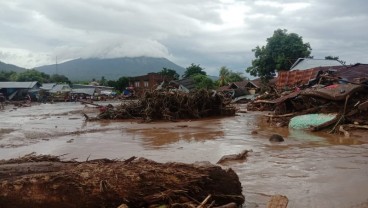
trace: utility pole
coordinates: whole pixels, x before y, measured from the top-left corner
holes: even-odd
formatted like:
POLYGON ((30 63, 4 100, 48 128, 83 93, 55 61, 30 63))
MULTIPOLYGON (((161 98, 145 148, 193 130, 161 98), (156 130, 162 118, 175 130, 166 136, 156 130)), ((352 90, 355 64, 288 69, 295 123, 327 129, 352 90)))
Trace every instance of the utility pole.
POLYGON ((58 68, 57 55, 56 57, 56 63, 55 68, 56 70, 56 74, 58 74, 58 68))

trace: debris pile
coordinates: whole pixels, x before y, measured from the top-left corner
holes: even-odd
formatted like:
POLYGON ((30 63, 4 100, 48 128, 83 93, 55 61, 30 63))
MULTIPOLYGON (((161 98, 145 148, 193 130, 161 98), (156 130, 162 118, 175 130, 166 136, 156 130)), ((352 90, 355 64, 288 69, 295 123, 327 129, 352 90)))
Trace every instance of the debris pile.
POLYGON ((5 207, 117 207, 121 206, 128 207, 199 207, 219 206, 234 203, 238 206, 244 203, 241 184, 236 173, 232 169, 225 170, 218 166, 207 163, 196 164, 168 163, 159 163, 142 158, 137 159, 133 157, 123 161, 116 161, 105 159, 93 160, 84 162, 66 161, 57 160, 53 157, 31 155, 27 157, 5 161, 0 161, 0 204, 5 207))
POLYGON ((117 107, 112 107, 104 109, 98 116, 99 119, 118 119, 139 118, 147 121, 154 120, 167 120, 174 121, 178 119, 194 119, 215 116, 231 116, 235 115, 235 107, 230 105, 230 100, 226 98, 222 95, 215 92, 211 92, 203 89, 191 93, 175 92, 151 91, 146 92, 143 97, 136 102, 125 103, 117 107))
POLYGON ((266 115, 272 123, 282 126, 289 126, 289 128, 306 129, 317 131, 328 127, 332 128, 330 132, 335 132, 340 131, 347 135, 344 127, 349 128, 357 128, 368 129, 368 118, 368 80, 364 71, 368 71, 368 67, 363 68, 359 65, 351 67, 358 67, 360 77, 353 77, 358 73, 350 68, 343 68, 338 71, 329 70, 316 73, 318 76, 306 84, 298 85, 298 80, 294 80, 295 85, 287 88, 292 90, 285 90, 285 88, 276 90, 272 93, 260 96, 255 100, 248 104, 248 110, 273 111, 273 113, 266 115))

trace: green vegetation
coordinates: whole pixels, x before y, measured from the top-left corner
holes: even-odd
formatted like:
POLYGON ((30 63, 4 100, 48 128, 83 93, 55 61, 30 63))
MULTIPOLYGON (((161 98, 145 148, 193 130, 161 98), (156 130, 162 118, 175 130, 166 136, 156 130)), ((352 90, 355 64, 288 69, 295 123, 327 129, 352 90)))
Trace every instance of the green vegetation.
POLYGON ((41 83, 69 83, 70 85, 70 81, 66 76, 57 74, 49 75, 42 72, 40 72, 34 69, 30 70, 28 70, 21 72, 17 73, 13 71, 0 71, 0 81, 37 81, 41 83))
POLYGON ((200 74, 196 74, 191 77, 194 79, 195 83, 197 89, 205 89, 209 90, 210 89, 214 89, 215 85, 213 81, 211 80, 213 79, 208 78, 207 75, 200 74))
POLYGON ((287 29, 277 29, 274 33, 272 37, 268 38, 266 46, 259 47, 259 45, 251 51, 255 53, 255 58, 252 62, 252 66, 249 67, 245 70, 253 76, 259 76, 262 80, 267 81, 274 76, 276 71, 285 70, 289 70, 291 66, 298 58, 302 58, 309 57, 311 53, 311 47, 309 43, 303 43, 302 37, 295 33, 287 33, 287 29))
POLYGON ((336 60, 340 62, 341 64, 345 65, 346 62, 339 59, 339 56, 334 56, 328 55, 330 56, 326 56, 325 59, 328 60, 336 60))
POLYGON ((40 72, 34 69, 30 70, 26 70, 26 71, 15 74, 15 76, 11 78, 15 81, 37 81, 41 83, 45 83, 50 82, 50 75, 46 74, 42 72, 40 72))
POLYGON ((121 92, 129 86, 129 77, 120 77, 117 81, 111 80, 107 81, 107 86, 113 87, 117 90, 121 92))
POLYGON ((186 70, 183 75, 183 78, 187 78, 192 77, 192 76, 197 74, 206 75, 206 73, 202 67, 199 66, 201 65, 196 65, 192 63, 189 67, 186 68, 186 70))
POLYGON ((12 81, 11 77, 14 77, 16 73, 17 72, 11 71, 0 71, 0 81, 12 81))
POLYGON ((66 76, 58 74, 54 74, 50 76, 50 81, 48 82, 55 83, 66 83, 71 84, 71 82, 66 76))
POLYGON ((243 76, 243 73, 239 72, 234 72, 226 67, 227 66, 222 66, 219 71, 219 75, 220 79, 218 81, 218 86, 222 86, 226 85, 231 82, 235 82, 242 81, 246 79, 247 78, 243 76))
POLYGON ((99 85, 104 86, 106 86, 108 81, 106 80, 104 76, 102 76, 99 82, 99 85))
POLYGON ((159 74, 170 77, 171 78, 175 80, 178 80, 179 79, 179 75, 176 71, 172 69, 168 69, 164 67, 160 72, 157 73, 159 74))

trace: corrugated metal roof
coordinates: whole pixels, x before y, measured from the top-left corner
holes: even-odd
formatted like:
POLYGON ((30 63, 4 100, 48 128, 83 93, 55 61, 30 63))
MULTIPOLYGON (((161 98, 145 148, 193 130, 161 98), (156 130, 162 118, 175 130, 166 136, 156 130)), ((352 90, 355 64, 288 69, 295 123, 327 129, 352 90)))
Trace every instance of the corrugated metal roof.
POLYGON ((57 84, 55 83, 45 83, 41 85, 43 86, 39 87, 44 90, 50 90, 57 84))
POLYGON ((339 61, 335 60, 317 59, 304 58, 300 58, 291 66, 290 70, 303 70, 315 68, 319 67, 336 66, 342 66, 342 65, 339 61))
POLYGON ((103 90, 110 90, 114 89, 114 87, 104 86, 87 85, 77 84, 73 84, 72 87, 74 89, 78 89, 91 88, 95 89, 96 88, 103 90))
POLYGON ((95 89, 93 88, 80 88, 78 89, 72 89, 71 93, 76 94, 82 94, 93 95, 95 93, 95 89))
POLYGON ((50 91, 51 93, 64 92, 70 92, 71 90, 70 86, 66 84, 58 84, 54 86, 50 91))
POLYGON ((356 65, 349 66, 345 68, 341 69, 337 71, 337 76, 342 78, 344 80, 351 82, 359 83, 361 81, 357 80, 360 79, 363 81, 367 81, 368 79, 368 64, 354 64, 356 65))
POLYGON ((330 70, 335 71, 334 77, 335 76, 339 77, 343 80, 350 82, 359 83, 362 81, 368 81, 368 64, 354 64, 356 65, 342 66, 338 66, 330 67, 332 66, 324 67, 318 67, 306 70, 302 70, 284 71, 278 73, 276 85, 277 88, 280 89, 287 86, 290 87, 300 86, 305 85, 309 85, 310 81, 315 80, 320 72, 325 72, 330 70))
POLYGON ((0 82, 0 88, 5 88, 22 89, 30 89, 34 88, 36 84, 38 84, 37 80, 32 82, 0 82))

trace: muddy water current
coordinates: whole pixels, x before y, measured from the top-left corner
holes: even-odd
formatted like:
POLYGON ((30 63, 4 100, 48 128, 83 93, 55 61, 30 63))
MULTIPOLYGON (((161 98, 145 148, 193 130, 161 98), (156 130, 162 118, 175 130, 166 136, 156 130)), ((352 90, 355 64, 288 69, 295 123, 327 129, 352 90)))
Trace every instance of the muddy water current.
POLYGON ((300 131, 292 131, 285 128, 272 127, 259 112, 240 113, 234 117, 205 119, 195 121, 139 123, 135 121, 109 121, 85 122, 82 112, 92 116, 98 112, 95 108, 82 105, 78 103, 38 104, 30 107, 16 109, 8 106, 4 111, 0 111, 0 159, 6 159, 18 157, 34 152, 40 154, 61 155, 62 159, 73 159, 81 161, 100 158, 121 159, 126 159, 132 156, 144 157, 160 162, 172 161, 190 163, 198 161, 209 161, 214 164, 224 155, 239 153, 244 150, 253 150, 246 161, 231 162, 223 165, 224 168, 231 168, 236 171, 243 186, 243 192, 246 198, 245 207, 264 207, 272 194, 279 194, 286 195, 290 201, 288 207, 368 207, 368 134, 364 132, 353 132, 351 138, 347 139, 341 136, 324 133, 311 133, 300 131), (275 132, 285 137, 285 143, 270 143, 268 139, 275 132), (251 134, 255 130, 258 134, 251 134))

